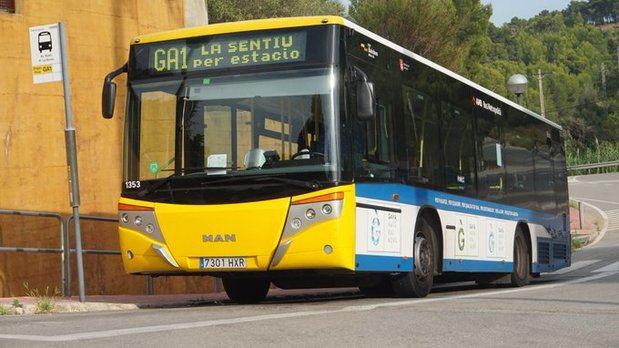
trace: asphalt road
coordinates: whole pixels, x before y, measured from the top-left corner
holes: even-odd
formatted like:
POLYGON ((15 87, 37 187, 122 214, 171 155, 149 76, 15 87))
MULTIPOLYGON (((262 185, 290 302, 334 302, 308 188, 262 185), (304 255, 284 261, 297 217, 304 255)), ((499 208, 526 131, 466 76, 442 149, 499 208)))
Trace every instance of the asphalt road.
MULTIPOLYGON (((426 299, 368 299, 351 290, 324 297, 290 297, 252 306, 212 303, 197 307, 114 312, 0 317, 0 346, 20 347, 27 346, 172 346, 326 346, 506 346, 525 345, 530 346, 619 347, 619 219, 611 221, 610 229, 597 245, 574 252, 572 267, 553 274, 546 274, 525 288, 499 287, 480 289, 469 283, 437 287, 426 299)), ((570 193, 603 209, 611 217, 619 208, 619 174, 577 177, 570 184, 570 193)))

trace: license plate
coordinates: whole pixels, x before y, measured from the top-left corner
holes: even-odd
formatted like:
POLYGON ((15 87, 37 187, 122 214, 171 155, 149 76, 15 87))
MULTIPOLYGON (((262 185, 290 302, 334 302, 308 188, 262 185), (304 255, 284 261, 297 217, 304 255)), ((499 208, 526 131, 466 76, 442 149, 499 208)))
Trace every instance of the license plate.
POLYGON ((242 257, 238 257, 230 258, 227 257, 223 258, 219 258, 201 257, 200 260, 200 268, 207 269, 240 269, 247 268, 247 263, 246 258, 242 257))

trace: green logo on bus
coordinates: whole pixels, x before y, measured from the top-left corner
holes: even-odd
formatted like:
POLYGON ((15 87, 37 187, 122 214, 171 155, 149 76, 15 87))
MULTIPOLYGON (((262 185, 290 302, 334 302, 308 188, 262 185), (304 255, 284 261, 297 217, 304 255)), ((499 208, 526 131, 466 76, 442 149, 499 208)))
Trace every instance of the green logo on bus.
POLYGON ((153 161, 149 163, 149 169, 152 174, 154 174, 158 173, 159 169, 158 163, 155 161, 153 161))
POLYGON ((460 251, 463 251, 465 246, 465 236, 464 229, 462 228, 460 228, 458 232, 458 247, 460 251))

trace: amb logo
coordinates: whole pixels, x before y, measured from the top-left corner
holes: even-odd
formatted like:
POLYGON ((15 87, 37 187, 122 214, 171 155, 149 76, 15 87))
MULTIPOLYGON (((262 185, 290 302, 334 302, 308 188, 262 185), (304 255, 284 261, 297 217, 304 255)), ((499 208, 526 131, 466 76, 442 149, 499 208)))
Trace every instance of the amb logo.
POLYGON ((236 235, 234 234, 206 234, 202 236, 202 240, 204 243, 225 242, 236 242, 236 235))
POLYGON ((377 51, 376 50, 372 48, 371 44, 367 43, 361 43, 360 46, 363 51, 371 58, 375 58, 379 55, 377 51))

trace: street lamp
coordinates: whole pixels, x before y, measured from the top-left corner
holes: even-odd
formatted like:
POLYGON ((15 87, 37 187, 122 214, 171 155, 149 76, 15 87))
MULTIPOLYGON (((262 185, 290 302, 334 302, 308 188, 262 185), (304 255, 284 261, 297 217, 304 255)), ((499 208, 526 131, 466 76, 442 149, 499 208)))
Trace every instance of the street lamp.
POLYGON ((507 82, 507 86, 509 90, 517 96, 517 102, 522 105, 521 95, 527 90, 528 84, 528 80, 525 75, 519 74, 515 74, 510 76, 507 82))

